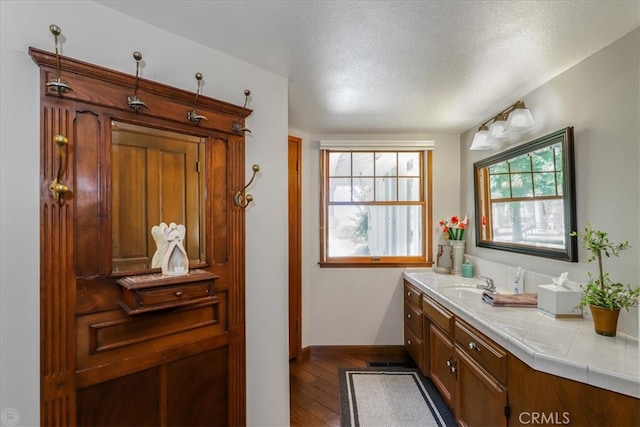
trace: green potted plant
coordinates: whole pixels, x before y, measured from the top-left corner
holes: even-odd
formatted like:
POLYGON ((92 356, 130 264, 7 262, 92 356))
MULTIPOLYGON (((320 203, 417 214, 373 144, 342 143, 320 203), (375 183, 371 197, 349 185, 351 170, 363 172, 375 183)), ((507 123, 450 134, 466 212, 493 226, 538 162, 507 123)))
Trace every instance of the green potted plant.
POLYGON ((609 273, 605 273, 603 267, 603 256, 609 257, 614 256, 618 257, 620 253, 630 247, 629 242, 615 243, 610 241, 606 232, 592 229, 591 223, 587 223, 584 233, 572 232, 570 236, 577 236, 582 246, 590 252, 588 262, 597 261, 598 265, 598 274, 596 278, 589 272, 589 282, 585 285, 581 285, 584 294, 579 304, 580 308, 589 305, 594 322, 594 327, 597 334, 608 336, 616 336, 618 318, 621 308, 628 310, 631 306, 637 305, 640 294, 640 288, 633 288, 629 285, 613 282, 609 277, 609 273))

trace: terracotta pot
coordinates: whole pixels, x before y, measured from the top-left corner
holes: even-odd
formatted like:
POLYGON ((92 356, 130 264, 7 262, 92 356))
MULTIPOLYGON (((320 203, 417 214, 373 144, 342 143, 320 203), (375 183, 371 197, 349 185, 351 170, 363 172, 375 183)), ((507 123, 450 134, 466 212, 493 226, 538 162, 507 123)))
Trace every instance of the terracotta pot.
POLYGON ((595 333, 606 336, 615 337, 616 335, 618 319, 620 312, 620 308, 612 310, 607 308, 591 305, 590 306, 591 312, 594 323, 595 333))

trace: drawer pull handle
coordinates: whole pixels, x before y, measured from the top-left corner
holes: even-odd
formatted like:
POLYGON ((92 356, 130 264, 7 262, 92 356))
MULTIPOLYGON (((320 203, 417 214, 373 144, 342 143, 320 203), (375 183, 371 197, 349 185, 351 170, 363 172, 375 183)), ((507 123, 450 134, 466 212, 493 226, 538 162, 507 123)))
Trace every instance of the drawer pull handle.
POLYGON ((409 339, 408 338, 407 343, 408 345, 412 345, 412 341, 409 339))
POLYGON ((452 361, 450 357, 446 362, 447 367, 448 366, 451 373, 456 373, 457 369, 455 362, 452 361))
POLYGON ((408 297, 413 297, 413 293, 410 291, 408 291, 407 294, 408 297))
POLYGON ((183 294, 183 292, 181 291, 177 291, 176 293, 175 291, 175 296, 177 297, 181 297, 183 294))
POLYGON ((412 316, 409 312, 409 314, 407 314, 407 318, 410 319, 412 318, 412 316))
POLYGON ((468 341, 468 346, 470 350, 475 350, 479 352, 480 352, 480 348, 472 341, 468 341))

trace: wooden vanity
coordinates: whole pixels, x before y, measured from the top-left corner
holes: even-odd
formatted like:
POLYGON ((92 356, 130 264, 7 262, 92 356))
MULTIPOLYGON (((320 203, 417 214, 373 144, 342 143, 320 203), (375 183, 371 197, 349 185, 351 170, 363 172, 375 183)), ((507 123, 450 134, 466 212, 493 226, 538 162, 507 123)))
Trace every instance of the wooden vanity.
POLYGON ((474 319, 455 313, 444 304, 438 301, 418 285, 404 280, 405 343, 406 349, 424 375, 431 379, 452 411, 458 424, 464 426, 570 425, 575 426, 600 426, 604 425, 635 426, 640 418, 640 399, 533 369, 513 354, 474 327, 474 319), (421 326, 415 320, 416 313, 422 313, 421 326))

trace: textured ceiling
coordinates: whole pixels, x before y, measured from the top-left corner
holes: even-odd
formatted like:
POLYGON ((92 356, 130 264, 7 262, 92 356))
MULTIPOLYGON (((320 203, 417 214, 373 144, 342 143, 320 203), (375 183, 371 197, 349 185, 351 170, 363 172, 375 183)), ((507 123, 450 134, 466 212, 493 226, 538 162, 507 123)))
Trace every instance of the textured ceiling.
POLYGON ((479 1, 276 1, 268 0, 248 1, 124 1, 102 0, 97 2, 140 20, 289 78, 289 127, 311 133, 460 133, 478 124, 532 90, 640 25, 640 1, 479 1))

